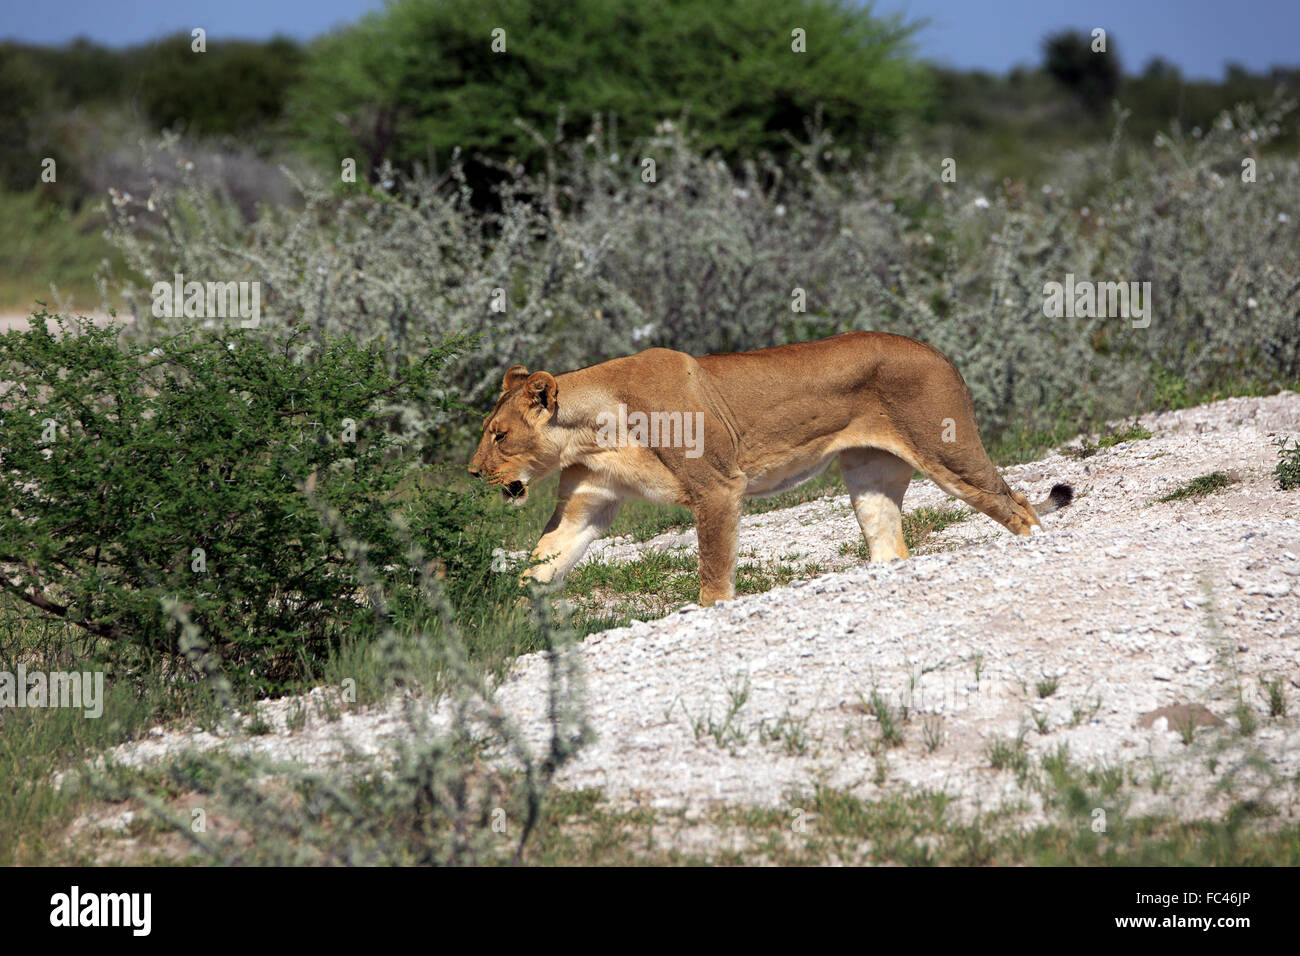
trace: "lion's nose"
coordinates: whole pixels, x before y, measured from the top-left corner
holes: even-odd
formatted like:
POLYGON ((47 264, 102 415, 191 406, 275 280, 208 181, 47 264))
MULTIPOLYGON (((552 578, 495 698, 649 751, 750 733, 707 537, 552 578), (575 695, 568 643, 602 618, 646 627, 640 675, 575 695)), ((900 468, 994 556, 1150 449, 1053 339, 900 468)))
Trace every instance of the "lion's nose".
POLYGON ((469 474, 474 477, 479 477, 483 474, 481 468, 472 462, 468 467, 469 474))

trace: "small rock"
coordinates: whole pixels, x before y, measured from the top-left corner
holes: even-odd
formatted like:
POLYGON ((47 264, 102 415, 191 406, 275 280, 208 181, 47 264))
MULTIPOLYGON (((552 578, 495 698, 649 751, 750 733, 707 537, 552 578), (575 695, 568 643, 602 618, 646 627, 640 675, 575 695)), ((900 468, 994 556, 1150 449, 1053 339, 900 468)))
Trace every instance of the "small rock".
POLYGON ((1291 589, 1291 582, 1284 578, 1274 578, 1267 581, 1250 585, 1246 587, 1247 594, 1274 597, 1283 597, 1289 594, 1291 589))

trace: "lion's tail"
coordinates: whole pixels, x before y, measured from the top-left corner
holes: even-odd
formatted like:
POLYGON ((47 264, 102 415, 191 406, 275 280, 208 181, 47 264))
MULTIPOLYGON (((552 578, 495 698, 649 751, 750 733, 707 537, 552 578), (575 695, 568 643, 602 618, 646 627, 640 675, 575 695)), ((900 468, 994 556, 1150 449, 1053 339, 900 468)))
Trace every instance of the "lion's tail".
POLYGON ((1069 485, 1058 483, 1052 487, 1047 498, 1042 501, 1033 505, 1035 513, 1040 516, 1051 513, 1066 507, 1072 503, 1074 495, 1073 488, 1069 485))

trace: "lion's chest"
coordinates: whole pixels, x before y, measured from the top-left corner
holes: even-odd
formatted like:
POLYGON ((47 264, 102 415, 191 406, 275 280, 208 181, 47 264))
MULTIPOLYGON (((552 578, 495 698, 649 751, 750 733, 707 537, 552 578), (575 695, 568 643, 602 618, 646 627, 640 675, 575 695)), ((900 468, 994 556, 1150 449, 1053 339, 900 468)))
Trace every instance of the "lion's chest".
POLYGON ((686 475, 676 473, 646 449, 626 447, 601 451, 588 457, 583 464, 600 476, 601 483, 627 497, 640 497, 657 503, 684 505, 689 503, 686 475))

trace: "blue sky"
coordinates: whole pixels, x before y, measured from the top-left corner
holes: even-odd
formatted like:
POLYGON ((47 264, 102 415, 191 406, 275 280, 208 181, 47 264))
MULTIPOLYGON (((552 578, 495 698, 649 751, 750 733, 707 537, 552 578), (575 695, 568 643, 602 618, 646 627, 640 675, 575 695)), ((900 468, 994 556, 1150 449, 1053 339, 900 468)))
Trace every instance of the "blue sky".
MULTIPOLYGON (((1003 72, 1017 64, 1036 65, 1043 35, 1065 27, 1106 27, 1127 70, 1136 71, 1157 53, 1180 67, 1187 78, 1221 78, 1225 62, 1235 62, 1257 71, 1273 65, 1300 66, 1300 0, 877 0, 876 9, 931 21, 917 37, 919 51, 924 58, 958 67, 1003 72)), ((383 5, 383 0, 35 0, 0 0, 0 37, 38 43, 62 43, 80 35, 108 45, 127 45, 193 26, 204 26, 210 37, 266 38, 279 33, 306 40, 383 5)))

